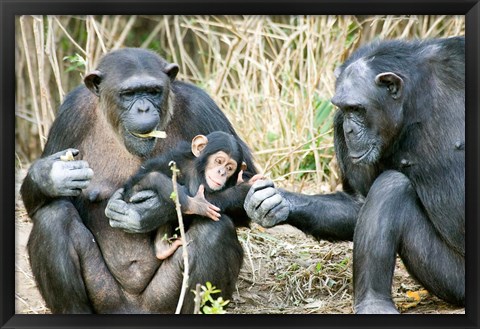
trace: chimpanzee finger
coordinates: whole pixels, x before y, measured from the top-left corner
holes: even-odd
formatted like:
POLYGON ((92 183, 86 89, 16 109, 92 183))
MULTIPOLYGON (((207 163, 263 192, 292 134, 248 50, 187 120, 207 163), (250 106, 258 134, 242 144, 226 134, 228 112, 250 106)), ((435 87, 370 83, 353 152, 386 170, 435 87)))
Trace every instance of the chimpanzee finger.
POLYGON ((207 201, 206 200, 207 204, 207 205, 209 208, 210 209, 214 210, 216 212, 220 212, 221 210, 220 208, 213 204, 207 201))
POLYGON ((258 206, 256 211, 258 215, 259 218, 264 218, 271 210, 282 202, 283 198, 278 194, 273 194, 273 195, 267 198, 263 199, 263 202, 258 206))
POLYGON ((128 206, 124 200, 123 199, 123 195, 124 189, 120 188, 113 193, 109 200, 105 209, 105 214, 108 218, 112 218, 115 219, 126 215, 128 211, 128 206))
POLYGON ((221 214, 217 212, 210 208, 207 211, 207 217, 208 217, 214 221, 218 221, 220 219, 221 215, 221 214))
POLYGON ((151 190, 142 190, 132 196, 129 201, 132 203, 139 203, 145 201, 145 200, 153 198, 157 196, 157 194, 155 191, 151 190))
POLYGON ((114 192, 110 198, 110 201, 108 202, 115 200, 123 200, 124 194, 124 190, 123 188, 119 188, 114 192))
MULTIPOLYGON (((266 199, 271 197, 277 193, 277 189, 270 187, 266 187, 260 190, 255 190, 254 188, 257 183, 253 184, 248 193, 244 203, 244 207, 248 215, 257 211, 257 210, 262 204, 266 199)), ((261 182, 263 181, 258 181, 261 182)))
POLYGON ((68 148, 68 149, 63 150, 59 152, 53 154, 48 157, 55 160, 60 160, 60 157, 66 155, 66 153, 70 151, 71 152, 73 156, 75 156, 79 154, 79 150, 77 149, 72 148, 68 148))
POLYGON ((89 168, 90 170, 88 162, 84 160, 75 160, 73 161, 66 161, 60 162, 61 167, 64 169, 74 171, 76 170, 89 168))
POLYGON ((237 184, 243 183, 244 182, 243 175, 243 170, 240 170, 240 171, 237 178, 237 184))
POLYGON ((122 200, 114 200, 110 199, 105 209, 105 215, 109 218, 116 220, 118 220, 124 216, 126 216, 128 211, 128 207, 126 203, 122 200))
POLYGON ((81 195, 82 189, 73 187, 71 188, 66 188, 62 190, 62 194, 61 195, 65 197, 73 197, 81 195))
POLYGON ((250 192, 254 193, 260 190, 270 187, 274 187, 274 182, 268 179, 263 179, 265 180, 259 180, 255 181, 251 188, 250 187, 250 192))
POLYGON ((287 219, 290 212, 290 208, 288 202, 284 199, 282 197, 282 201, 272 208, 270 210, 261 220, 260 223, 262 226, 267 228, 273 226, 286 220, 287 219))
POLYGON ((90 168, 87 167, 82 169, 72 170, 69 174, 70 179, 74 181, 81 181, 90 180, 92 179, 94 175, 94 171, 90 168))
POLYGON ((262 174, 258 174, 254 175, 254 176, 250 178, 248 182, 252 184, 256 182, 257 181, 261 180, 265 180, 268 178, 262 174))
POLYGON ((205 188, 203 184, 200 184, 200 185, 196 194, 196 197, 201 197, 203 199, 205 198, 204 194, 205 188))
POLYGON ((131 210, 128 205, 124 201, 120 200, 113 200, 108 203, 105 209, 105 214, 109 219, 109 223, 111 227, 116 228, 122 229, 129 233, 136 233, 142 231, 139 225, 140 221, 139 214, 131 210))
POLYGON ((75 190, 77 189, 81 191, 82 190, 88 187, 90 183, 90 180, 74 180, 76 181, 72 181, 66 182, 65 187, 69 189, 75 190))

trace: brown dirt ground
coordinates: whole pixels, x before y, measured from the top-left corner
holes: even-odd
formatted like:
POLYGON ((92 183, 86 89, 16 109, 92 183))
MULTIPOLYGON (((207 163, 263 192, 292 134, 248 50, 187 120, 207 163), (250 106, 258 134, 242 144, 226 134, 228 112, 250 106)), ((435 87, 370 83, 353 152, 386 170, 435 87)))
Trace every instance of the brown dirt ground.
MULTIPOLYGON (((297 314, 352 313, 352 271, 351 267, 352 253, 352 242, 332 243, 324 241, 318 242, 288 224, 269 229, 264 229, 255 224, 249 229, 243 228, 238 230, 238 235, 245 252, 245 258, 235 293, 227 309, 227 313, 250 314, 297 314)), ((50 313, 38 291, 29 266, 28 256, 25 249, 31 225, 17 191, 15 227, 15 237, 16 241, 15 254, 16 259, 15 268, 15 309, 17 314, 38 314, 50 313)), ((465 309, 452 306, 427 293, 418 303, 406 294, 423 289, 411 279, 400 260, 398 260, 392 291, 394 300, 403 313, 438 314, 465 314, 465 309)), ((19 173, 17 181, 21 181, 23 175, 19 173)))

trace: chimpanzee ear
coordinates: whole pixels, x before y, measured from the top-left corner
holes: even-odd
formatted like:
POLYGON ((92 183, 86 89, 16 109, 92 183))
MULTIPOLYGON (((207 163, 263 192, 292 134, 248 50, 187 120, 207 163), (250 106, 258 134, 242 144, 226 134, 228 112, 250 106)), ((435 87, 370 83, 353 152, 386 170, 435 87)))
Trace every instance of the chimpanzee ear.
POLYGON ((174 63, 169 63, 164 69, 164 71, 169 77, 172 82, 174 81, 179 71, 179 67, 178 65, 174 63))
POLYGON ((197 157, 199 157, 202 151, 208 143, 208 139, 206 136, 202 135, 198 135, 194 137, 192 141, 192 153, 197 157))
POLYGON ((91 72, 84 78, 84 82, 87 88, 93 93, 97 96, 99 96, 99 86, 102 80, 103 76, 103 75, 100 71, 96 70, 91 72))
POLYGON ((401 97, 403 89, 403 79, 394 73, 390 72, 384 72, 379 74, 378 74, 375 79, 376 84, 380 86, 386 86, 393 99, 397 99, 401 97))

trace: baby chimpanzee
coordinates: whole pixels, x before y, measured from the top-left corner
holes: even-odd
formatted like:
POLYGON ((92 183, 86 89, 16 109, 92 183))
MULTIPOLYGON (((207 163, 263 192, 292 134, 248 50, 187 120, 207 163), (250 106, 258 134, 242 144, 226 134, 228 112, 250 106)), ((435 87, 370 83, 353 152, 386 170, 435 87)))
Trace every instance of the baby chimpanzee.
MULTIPOLYGON (((180 142, 178 146, 169 152, 145 162, 137 173, 128 180, 124 187, 125 200, 128 200, 133 193, 148 189, 156 191, 161 199, 168 202, 173 202, 170 197, 173 191, 173 187, 171 179, 172 173, 170 166, 171 161, 175 161, 178 170, 177 183, 178 195, 181 206, 182 214, 194 214, 204 216, 216 221, 221 217, 220 213, 221 209, 206 200, 203 193, 214 193, 236 185, 241 179, 241 171, 247 168, 243 160, 242 148, 233 136, 224 132, 217 131, 206 135, 198 135, 193 138, 191 145, 187 142, 180 142)), ((176 239, 170 244, 165 238, 166 232, 158 231, 155 240, 155 251, 158 259, 167 259, 181 244, 181 239, 176 239)), ((259 179, 259 175, 252 177, 249 182, 259 179)))

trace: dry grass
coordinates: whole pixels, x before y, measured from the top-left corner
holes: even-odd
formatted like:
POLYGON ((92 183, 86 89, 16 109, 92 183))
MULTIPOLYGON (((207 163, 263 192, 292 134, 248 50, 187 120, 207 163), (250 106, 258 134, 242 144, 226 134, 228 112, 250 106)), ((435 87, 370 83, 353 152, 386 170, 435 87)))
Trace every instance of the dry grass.
MULTIPOLYGON (((334 90, 334 69, 359 46, 376 38, 422 38, 464 35, 464 16, 168 16, 22 16, 16 20, 16 158, 19 171, 39 156, 59 105, 67 92, 79 84, 86 73, 93 69, 101 56, 108 51, 125 46, 145 47, 156 50, 167 59, 180 65, 179 79, 192 82, 205 89, 225 112, 238 132, 254 151, 259 169, 276 181, 277 185, 296 192, 311 193, 329 192, 338 188, 339 181, 332 146, 332 107, 329 102, 334 90)), ((256 226, 238 231, 246 255, 231 313, 351 313, 351 243, 333 244, 315 241, 298 232, 289 230, 263 230, 256 226)), ((19 313, 48 313, 36 290, 30 273, 22 239, 17 251, 17 285, 16 306, 19 313)), ((393 293, 399 307, 406 303, 404 291, 421 288, 413 283, 399 263, 393 293)), ((433 297, 428 297, 410 312, 461 313, 465 310, 450 308, 433 297)), ((30 224, 19 203, 16 215, 16 233, 28 234, 30 224)))
MULTIPOLYGON (((239 229, 239 236, 245 251, 245 258, 237 287, 229 312, 241 314, 349 314, 353 313, 352 260, 352 242, 331 243, 324 241, 318 242, 293 227, 286 225, 266 230, 254 224, 251 229, 239 229)), ((397 307, 404 313, 431 314, 465 314, 465 309, 452 306, 431 295, 423 296, 420 301, 416 301, 407 294, 424 289, 408 275, 402 262, 398 259, 395 271, 392 295, 397 307)))
POLYGON ((333 158, 331 129, 332 107, 329 102, 334 90, 334 69, 358 46, 375 38, 423 38, 464 34, 464 16, 456 16, 191 16, 22 16, 17 20, 16 69, 17 80, 16 91, 17 117, 16 124, 17 156, 20 162, 28 162, 38 157, 58 107, 66 93, 81 82, 81 77, 94 68, 102 54, 110 50, 126 46, 140 46, 154 49, 167 59, 178 63, 181 67, 179 78, 196 84, 208 91, 225 112, 239 133, 252 148, 256 155, 259 168, 274 179, 300 192, 311 181, 318 186, 323 182, 329 182, 330 190, 335 189, 338 181, 333 158))

